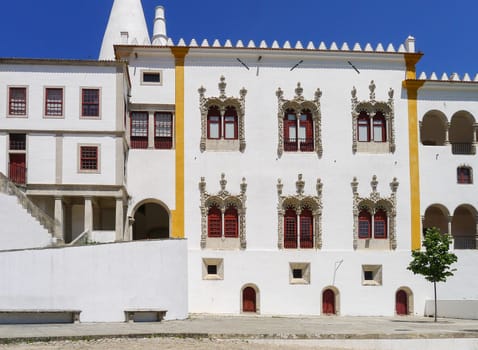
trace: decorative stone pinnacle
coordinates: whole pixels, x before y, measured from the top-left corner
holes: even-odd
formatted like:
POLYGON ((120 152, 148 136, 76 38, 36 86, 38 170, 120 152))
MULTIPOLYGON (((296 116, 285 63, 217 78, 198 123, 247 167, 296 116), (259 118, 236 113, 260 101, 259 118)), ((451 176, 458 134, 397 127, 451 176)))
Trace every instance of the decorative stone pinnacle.
POLYGON ((316 92, 315 93, 315 100, 316 102, 320 100, 318 99, 320 99, 322 95, 322 90, 321 92, 320 88, 317 88, 316 92))
POLYGON ((242 180, 242 182, 240 186, 241 190, 241 194, 243 194, 244 195, 247 189, 247 185, 245 177, 243 177, 242 180))
POLYGON ((206 90, 202 85, 198 90, 198 91, 200 95, 200 97, 204 97, 204 95, 206 91, 206 90))
POLYGON ((297 88, 295 90, 296 95, 296 99, 298 99, 302 97, 303 92, 303 88, 301 86, 300 82, 297 83, 297 88))
POLYGON ((223 76, 221 76, 220 79, 220 81, 218 85, 220 92, 220 96, 221 98, 225 98, 226 96, 225 90, 227 85, 225 81, 225 77, 223 76))
POLYGON ((279 196, 283 195, 282 194, 283 186, 281 179, 279 177, 277 185, 277 191, 279 196))
POLYGON ((276 90, 276 95, 280 101, 281 100, 283 99, 283 92, 280 87, 279 87, 277 91, 276 90))
POLYGON ((370 92, 370 100, 375 100, 375 90, 376 86, 373 80, 372 80, 369 86, 370 92))
POLYGON ((390 101, 391 99, 392 101, 394 94, 394 90, 391 88, 390 88, 388 93, 390 101))
POLYGON ((376 192, 378 183, 377 178, 377 176, 375 175, 373 175, 372 180, 370 184, 371 184, 372 190, 374 192, 376 192))
POLYGON ((225 179, 225 175, 223 172, 221 175, 220 185, 221 187, 221 191, 225 191, 227 183, 227 180, 225 179))
POLYGON ((351 91, 352 99, 355 100, 357 99, 357 91, 354 85, 353 88, 351 91))
POLYGON ((396 193, 397 190, 399 185, 399 182, 398 182, 396 177, 394 177, 392 182, 390 184, 391 189, 393 193, 396 193))
POLYGON ((358 182, 356 177, 353 177, 353 179, 351 183, 352 189, 354 194, 358 193, 357 192, 358 186, 358 182))
POLYGON ((242 99, 244 99, 247 93, 247 90, 243 87, 240 91, 241 100, 242 99))
POLYGON ((201 193, 204 193, 206 188, 206 186, 205 177, 201 177, 199 184, 199 188, 201 193))
POLYGON ((302 195, 304 191, 305 183, 302 179, 302 174, 298 174, 298 180, 296 182, 296 186, 297 194, 302 195))
POLYGON ((322 183, 320 178, 318 178, 317 181, 316 188, 318 196, 321 197, 322 193, 323 183, 322 183))

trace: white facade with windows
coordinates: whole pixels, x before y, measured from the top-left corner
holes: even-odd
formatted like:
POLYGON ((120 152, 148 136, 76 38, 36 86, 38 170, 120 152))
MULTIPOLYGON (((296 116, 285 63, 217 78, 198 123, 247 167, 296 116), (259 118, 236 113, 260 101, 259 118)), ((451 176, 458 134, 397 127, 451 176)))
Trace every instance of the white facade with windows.
MULTIPOLYGON (((136 40, 144 34, 143 20, 131 24, 120 13, 141 9, 140 1, 115 1, 103 46, 114 45, 114 55, 103 47, 101 58, 112 62, 19 60, 0 60, 0 112, 0 141, 6 151, 0 153, 0 171, 25 191, 28 198, 54 220, 53 242, 68 244, 83 234, 92 242, 141 241, 135 254, 157 254, 146 247, 160 239, 171 245, 178 239, 179 268, 165 259, 160 262, 174 274, 187 273, 187 286, 174 284, 183 305, 168 303, 172 316, 180 318, 188 313, 310 315, 423 315, 427 300, 432 298, 432 286, 406 269, 413 249, 419 248, 423 229, 434 226, 453 235, 455 252, 459 257, 456 275, 438 290, 446 300, 476 299, 476 285, 469 279, 477 256, 477 189, 473 181, 476 157, 478 102, 478 81, 416 76, 415 65, 423 54, 415 52, 415 40, 410 37, 397 47, 335 46, 291 44, 218 43, 173 41, 166 36, 164 10, 158 7, 153 45, 136 40), (27 168, 26 175, 13 170, 27 168)), ((139 268, 137 272, 144 281, 156 270, 139 268)), ((84 319, 113 319, 99 314, 84 319)), ((162 304, 151 295, 153 305, 162 304)))

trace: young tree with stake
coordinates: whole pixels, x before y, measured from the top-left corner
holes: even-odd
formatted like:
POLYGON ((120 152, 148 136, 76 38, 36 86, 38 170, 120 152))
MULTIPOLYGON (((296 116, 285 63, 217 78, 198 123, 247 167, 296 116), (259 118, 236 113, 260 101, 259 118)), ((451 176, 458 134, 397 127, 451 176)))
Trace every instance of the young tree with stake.
POLYGON ((435 305, 434 321, 437 322, 437 301, 436 282, 445 282, 448 277, 453 276, 453 272, 457 269, 451 269, 450 266, 457 261, 457 256, 453 253, 449 252, 449 247, 451 243, 451 237, 447 234, 441 234, 438 228, 433 227, 426 230, 424 240, 422 244, 425 250, 417 250, 412 252, 412 260, 407 268, 415 274, 420 274, 424 276, 426 280, 433 282, 434 288, 434 307, 435 305))

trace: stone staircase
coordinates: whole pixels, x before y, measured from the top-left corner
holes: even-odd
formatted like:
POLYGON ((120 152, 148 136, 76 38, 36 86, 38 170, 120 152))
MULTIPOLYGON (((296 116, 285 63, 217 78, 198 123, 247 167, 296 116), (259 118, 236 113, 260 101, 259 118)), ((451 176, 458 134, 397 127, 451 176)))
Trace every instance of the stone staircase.
POLYGON ((55 224, 54 220, 45 213, 28 198, 25 193, 9 180, 4 174, 0 172, 0 218, 2 221, 2 229, 0 229, 0 250, 11 249, 18 249, 40 247, 45 247, 55 245, 55 240, 53 235, 55 224))

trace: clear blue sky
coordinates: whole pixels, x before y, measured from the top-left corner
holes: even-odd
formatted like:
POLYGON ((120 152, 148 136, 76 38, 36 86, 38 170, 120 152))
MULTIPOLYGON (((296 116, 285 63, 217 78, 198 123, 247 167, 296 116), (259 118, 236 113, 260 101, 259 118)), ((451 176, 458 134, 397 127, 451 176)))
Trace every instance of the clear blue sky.
MULTIPOLYGON (((251 39, 258 43, 265 39, 269 45, 276 39, 281 45, 286 39, 294 44, 299 39, 305 46, 309 40, 317 44, 322 40, 329 46, 334 40, 339 46, 345 41, 352 45, 357 41, 364 47, 368 41, 374 47, 380 42, 385 46, 391 42, 397 48, 409 34, 417 39, 417 49, 425 53, 418 67, 418 71, 443 73, 457 72, 462 76, 466 71, 473 77, 478 71, 477 22, 478 0, 364 0, 360 1, 342 0, 242 0, 238 1, 218 0, 142 0, 147 22, 152 31, 155 5, 165 6, 168 34, 175 42, 184 37, 187 43, 194 37, 197 41, 207 38, 211 44, 213 39, 231 39, 234 43, 239 39, 246 42, 251 39)), ((0 57, 64 58, 97 59, 103 35, 113 0, 3 0, 1 5, 0 24, 1 36, 0 57)))

